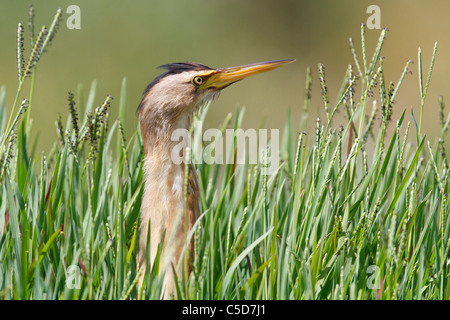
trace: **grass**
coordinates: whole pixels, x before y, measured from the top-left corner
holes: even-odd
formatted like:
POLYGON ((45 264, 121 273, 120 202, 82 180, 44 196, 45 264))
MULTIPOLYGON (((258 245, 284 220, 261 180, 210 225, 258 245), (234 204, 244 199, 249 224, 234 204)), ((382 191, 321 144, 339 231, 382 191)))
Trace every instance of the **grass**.
MULTIPOLYGON (((361 26, 361 57, 350 38, 350 52, 355 60, 345 74, 340 92, 333 103, 327 93, 325 67, 319 64, 318 73, 326 117, 316 120, 316 132, 312 134, 296 133, 306 128, 311 92, 312 70, 307 70, 303 118, 298 121, 288 115, 282 141, 280 168, 269 177, 261 165, 196 164, 200 182, 203 214, 191 236, 195 239, 194 269, 189 279, 179 279, 178 299, 450 299, 450 289, 448 260, 450 223, 447 195, 449 169, 444 143, 450 117, 444 117, 444 102, 440 99, 442 135, 436 142, 431 142, 421 134, 423 112, 436 54, 435 46, 426 81, 422 78, 422 57, 419 49, 419 67, 421 110, 418 122, 405 123, 405 111, 397 110, 398 120, 391 117, 396 95, 409 69, 408 61, 397 84, 385 83, 383 61, 380 54, 387 32, 383 29, 370 61, 365 46, 365 27, 361 26), (337 109, 344 110, 347 119, 343 126, 334 128, 333 121, 337 109), (394 127, 392 136, 387 135, 387 126, 394 127)), ((32 105, 36 66, 55 34, 60 18, 59 10, 50 28, 31 39, 33 44, 27 65, 24 61, 24 26, 18 26, 18 65, 19 83, 14 104, 6 112, 4 87, 0 92, 0 299, 159 299, 163 280, 158 275, 159 259, 145 270, 146 280, 142 291, 137 288, 138 223, 143 183, 143 155, 141 138, 138 129, 126 142, 123 126, 126 104, 126 82, 124 78, 120 99, 97 98, 95 81, 86 96, 82 90, 68 94, 69 117, 64 124, 60 116, 54 114, 59 138, 49 155, 37 152, 30 134, 31 122, 26 110, 42 107, 32 105), (112 107, 119 108, 119 119, 110 119, 108 110, 112 107), (29 94, 22 92, 22 83, 32 81, 29 94), (19 96, 29 96, 19 105, 19 96)), ((236 110, 235 124, 228 117, 222 127, 240 128, 245 110, 236 110)), ((196 116, 203 120, 208 108, 196 116)), ((30 11, 31 31, 34 12, 30 11)))

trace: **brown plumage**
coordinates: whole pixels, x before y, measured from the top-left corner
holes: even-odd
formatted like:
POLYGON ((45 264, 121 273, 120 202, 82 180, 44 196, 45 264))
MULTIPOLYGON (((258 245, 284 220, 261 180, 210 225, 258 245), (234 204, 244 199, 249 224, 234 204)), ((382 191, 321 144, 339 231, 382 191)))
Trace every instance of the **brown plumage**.
MULTIPOLYGON (((138 110, 145 155, 144 169, 145 173, 145 184, 141 210, 139 267, 145 267, 147 262, 147 245, 148 231, 150 227, 150 266, 153 264, 163 234, 165 234, 159 268, 164 275, 164 298, 170 297, 174 289, 174 278, 171 266, 177 267, 188 234, 201 213, 199 184, 194 167, 190 164, 187 193, 187 199, 185 199, 185 164, 174 161, 172 153, 176 146, 180 144, 180 140, 172 141, 172 135, 176 129, 190 129, 191 121, 194 111, 217 97, 222 89, 237 81, 254 74, 274 69, 294 60, 279 60, 221 69, 213 69, 201 64, 185 62, 169 64, 161 66, 166 72, 157 77, 147 87, 138 110)), ((193 252, 193 241, 186 246, 185 256, 189 258, 193 252)), ((185 159, 187 142, 181 147, 181 156, 185 159)), ((179 279, 181 268, 180 267, 176 272, 179 279)), ((144 273, 139 280, 142 286, 144 273)), ((187 274, 191 271, 187 263, 187 274)))

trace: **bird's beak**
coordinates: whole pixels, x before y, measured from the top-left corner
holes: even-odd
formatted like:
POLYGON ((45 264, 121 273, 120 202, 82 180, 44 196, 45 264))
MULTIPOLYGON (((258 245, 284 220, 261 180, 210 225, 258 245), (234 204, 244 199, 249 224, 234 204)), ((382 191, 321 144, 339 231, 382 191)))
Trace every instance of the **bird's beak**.
POLYGON ((233 83, 255 74, 275 69, 289 63, 295 61, 295 59, 288 59, 284 60, 279 60, 262 62, 238 66, 226 68, 216 69, 207 80, 204 86, 205 88, 209 88, 222 89, 232 84, 233 83))

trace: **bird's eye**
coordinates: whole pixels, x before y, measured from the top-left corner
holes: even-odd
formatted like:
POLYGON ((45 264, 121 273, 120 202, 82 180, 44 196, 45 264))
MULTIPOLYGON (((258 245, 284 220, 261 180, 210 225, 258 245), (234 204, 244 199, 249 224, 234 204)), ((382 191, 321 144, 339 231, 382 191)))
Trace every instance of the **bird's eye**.
POLYGON ((197 76, 195 77, 194 77, 192 81, 194 85, 199 86, 203 84, 204 80, 202 77, 197 76))

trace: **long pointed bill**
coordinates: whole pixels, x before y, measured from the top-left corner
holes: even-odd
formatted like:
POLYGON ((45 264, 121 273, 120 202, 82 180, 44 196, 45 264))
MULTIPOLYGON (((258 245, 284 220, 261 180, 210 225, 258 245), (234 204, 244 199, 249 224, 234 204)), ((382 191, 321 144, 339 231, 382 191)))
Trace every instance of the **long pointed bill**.
POLYGON ((226 68, 216 69, 212 74, 207 80, 204 86, 206 88, 211 88, 222 89, 230 85, 235 82, 256 74, 275 69, 291 62, 295 61, 295 59, 287 59, 285 60, 279 60, 262 62, 239 66, 226 68))

